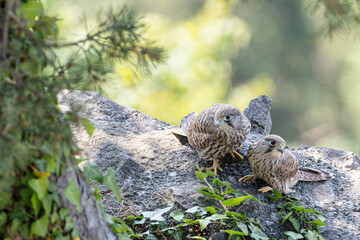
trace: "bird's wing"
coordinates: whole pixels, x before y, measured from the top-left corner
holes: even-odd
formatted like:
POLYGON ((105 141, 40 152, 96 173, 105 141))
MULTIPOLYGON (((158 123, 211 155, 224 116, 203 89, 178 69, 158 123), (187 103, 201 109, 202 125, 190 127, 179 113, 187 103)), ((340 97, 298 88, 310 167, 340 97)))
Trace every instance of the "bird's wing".
POLYGON ((188 131, 190 123, 196 118, 197 114, 196 112, 193 112, 183 117, 180 122, 182 130, 183 130, 186 136, 188 136, 188 131))
POLYGON ((212 108, 210 108, 200 113, 189 127, 188 129, 189 135, 189 141, 192 146, 199 152, 209 147, 209 145, 213 140, 216 133, 216 127, 214 121, 214 113, 212 108))
POLYGON ((278 177, 284 179, 288 179, 294 176, 298 173, 299 168, 298 165, 298 161, 296 157, 288 150, 285 150, 280 159, 279 158, 275 167, 274 172, 278 177))

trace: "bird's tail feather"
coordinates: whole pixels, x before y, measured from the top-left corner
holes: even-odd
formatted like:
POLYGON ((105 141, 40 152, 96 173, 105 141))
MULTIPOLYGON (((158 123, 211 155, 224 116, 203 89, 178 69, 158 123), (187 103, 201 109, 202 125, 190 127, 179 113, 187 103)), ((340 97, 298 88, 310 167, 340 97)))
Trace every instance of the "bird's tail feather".
POLYGON ((325 170, 320 169, 320 170, 312 168, 305 167, 301 167, 299 170, 300 173, 300 177, 299 181, 323 181, 328 180, 333 178, 333 174, 325 170))
POLYGON ((184 116, 180 122, 182 130, 183 130, 187 137, 188 135, 188 128, 191 121, 197 116, 196 112, 193 112, 189 114, 185 116, 184 116))

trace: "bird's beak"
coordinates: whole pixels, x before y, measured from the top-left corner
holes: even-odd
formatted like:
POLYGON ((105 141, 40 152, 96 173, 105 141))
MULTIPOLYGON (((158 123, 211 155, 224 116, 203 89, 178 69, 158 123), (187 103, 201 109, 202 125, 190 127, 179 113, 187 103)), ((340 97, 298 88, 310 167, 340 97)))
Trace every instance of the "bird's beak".
POLYGON ((228 125, 223 121, 219 122, 219 120, 216 124, 216 125, 220 130, 225 131, 228 129, 228 125))
POLYGON ((276 149, 278 149, 282 154, 284 152, 284 148, 280 147, 276 149))

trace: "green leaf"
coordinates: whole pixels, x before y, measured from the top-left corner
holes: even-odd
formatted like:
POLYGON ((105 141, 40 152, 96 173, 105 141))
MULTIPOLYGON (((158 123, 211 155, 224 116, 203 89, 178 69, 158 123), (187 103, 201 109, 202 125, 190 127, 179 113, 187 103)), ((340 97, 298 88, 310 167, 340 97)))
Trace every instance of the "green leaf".
POLYGON ((248 235, 248 228, 246 224, 242 222, 237 222, 237 227, 244 233, 246 234, 244 235, 248 235))
POLYGON ((41 207, 41 203, 39 199, 38 198, 36 193, 33 193, 32 197, 31 198, 31 203, 34 210, 35 216, 37 216, 41 207))
POLYGON ((10 226, 11 232, 14 232, 18 230, 21 225, 21 221, 18 219, 14 219, 11 224, 11 228, 10 226))
POLYGON ((7 218, 8 218, 6 213, 5 212, 1 212, 0 215, 0 229, 4 229, 1 227, 6 224, 7 220, 7 218))
POLYGON ((61 208, 59 211, 60 218, 61 220, 65 220, 65 217, 68 216, 71 210, 70 208, 61 208))
POLYGON ((206 173, 208 176, 216 176, 215 173, 209 170, 207 170, 206 173))
POLYGON ((152 234, 148 234, 145 239, 146 240, 157 240, 156 236, 152 234))
POLYGON ((81 121, 82 124, 90 137, 92 136, 93 132, 95 129, 95 127, 88 119, 82 118, 81 121))
POLYGON ((209 223, 211 223, 211 220, 209 219, 199 219, 200 229, 202 230, 206 228, 209 223))
POLYGON ((247 234, 243 232, 231 230, 220 230, 227 233, 231 235, 229 236, 234 235, 239 235, 246 236, 247 234))
POLYGON ((115 172, 113 168, 109 168, 106 176, 104 176, 104 182, 106 187, 113 192, 114 195, 120 204, 122 201, 121 195, 120 193, 119 186, 117 185, 115 172))
POLYGON ((207 210, 212 214, 217 213, 216 209, 213 207, 206 207, 207 210))
POLYGON ((158 209, 154 211, 150 211, 142 212, 144 218, 148 218, 153 221, 165 221, 165 218, 161 216, 170 210, 171 210, 172 207, 168 207, 163 209, 158 209))
POLYGON ((276 201, 282 198, 283 198, 283 196, 279 191, 275 190, 274 191, 274 192, 272 196, 269 196, 270 198, 276 201))
POLYGON ((318 238, 315 233, 310 230, 309 229, 305 235, 305 238, 308 240, 318 240, 318 238))
POLYGON ((47 216, 44 216, 32 223, 31 228, 31 233, 34 234, 35 234, 41 237, 45 237, 48 231, 49 219, 47 216))
POLYGON ((189 238, 193 239, 197 239, 204 240, 208 240, 206 238, 198 236, 193 236, 189 238))
POLYGON ((199 207, 200 206, 195 206, 191 208, 185 211, 185 212, 190 213, 194 213, 198 211, 199 207))
POLYGON ((12 194, 8 192, 1 192, 0 195, 0 210, 4 209, 10 201, 12 197, 12 194))
POLYGON ((314 220, 315 224, 317 224, 319 226, 325 226, 327 225, 323 222, 317 219, 314 220))
POLYGON ((65 190, 64 188, 63 194, 66 199, 72 204, 75 205, 78 212, 81 212, 80 205, 80 191, 78 187, 75 183, 73 179, 71 179, 69 183, 67 188, 65 190))
POLYGON ((300 223, 298 219, 293 216, 291 216, 289 217, 289 221, 290 221, 297 232, 300 232, 300 223))
POLYGON ((103 176, 99 166, 94 163, 93 163, 89 161, 88 165, 84 167, 84 169, 83 173, 86 178, 86 179, 90 180, 88 179, 94 180, 100 183, 103 183, 103 176))
POLYGON ((281 226, 293 213, 293 211, 292 211, 288 213, 285 217, 281 223, 281 226))
POLYGON ((216 214, 218 213, 214 214, 208 217, 206 217, 206 219, 213 220, 219 220, 228 219, 228 218, 227 216, 222 214, 216 214))
POLYGON ((303 239, 304 238, 302 234, 297 233, 290 231, 285 232, 283 233, 291 238, 291 240, 303 239))
POLYGON ((171 235, 174 239, 175 240, 182 240, 183 233, 184 232, 180 230, 178 231, 177 231, 171 234, 171 235))
POLYGON ((224 213, 228 216, 235 216, 241 219, 242 220, 247 220, 248 218, 244 215, 240 213, 232 212, 226 212, 224 213))
POLYGON ((267 240, 269 239, 266 234, 261 231, 262 230, 252 224, 251 223, 249 227, 251 231, 250 237, 251 236, 253 239, 258 240, 267 240))
POLYGON ((212 199, 213 199, 212 194, 208 193, 210 192, 203 191, 196 189, 195 188, 196 191, 212 199))
POLYGON ((31 0, 26 3, 21 5, 20 9, 24 16, 29 19, 31 20, 35 20, 36 17, 42 14, 43 14, 43 7, 41 1, 31 0))
POLYGON ((52 156, 48 155, 46 156, 48 157, 44 157, 47 159, 46 171, 48 172, 53 173, 55 172, 55 160, 52 156))
POLYGON ((42 205, 45 211, 45 215, 48 215, 46 216, 50 215, 52 207, 52 205, 53 201, 52 196, 49 195, 45 197, 42 200, 42 205))
POLYGON ((225 186, 223 182, 218 178, 214 178, 212 184, 212 185, 219 186, 220 187, 225 186))
POLYGON ((28 183, 31 189, 33 189, 36 193, 39 200, 42 200, 47 194, 47 190, 49 181, 47 176, 41 176, 40 178, 36 179, 30 179, 28 183))
POLYGON ((293 207, 291 208, 299 212, 305 212, 306 210, 304 206, 300 206, 296 207, 293 207))
POLYGON ((182 212, 176 211, 174 211, 170 213, 170 216, 174 218, 173 219, 179 222, 185 217, 185 214, 182 212))
POLYGON ((230 207, 236 206, 240 204, 245 200, 251 198, 251 196, 243 196, 241 197, 229 199, 224 201, 223 204, 230 207))
POLYGON ((199 171, 196 171, 196 174, 199 180, 202 181, 208 176, 207 174, 199 171))

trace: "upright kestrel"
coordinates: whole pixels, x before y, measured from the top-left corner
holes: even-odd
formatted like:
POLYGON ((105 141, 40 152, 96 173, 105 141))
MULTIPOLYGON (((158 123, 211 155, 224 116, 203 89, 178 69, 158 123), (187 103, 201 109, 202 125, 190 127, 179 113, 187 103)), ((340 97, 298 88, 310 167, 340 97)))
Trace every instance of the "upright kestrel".
POLYGON ((321 181, 334 178, 332 174, 324 170, 319 170, 311 168, 299 167, 297 157, 285 148, 286 143, 284 139, 277 135, 269 135, 264 137, 257 142, 251 145, 248 151, 247 156, 254 175, 248 175, 238 180, 244 182, 250 181, 254 182, 255 177, 256 178, 262 179, 271 186, 264 187, 258 190, 264 192, 270 191, 274 189, 282 193, 288 194, 292 191, 291 188, 299 181, 321 181))
POLYGON ((216 175, 218 170, 223 171, 219 166, 219 158, 223 157, 229 152, 234 159, 234 153, 241 158, 243 157, 235 151, 240 148, 242 143, 246 138, 250 131, 250 123, 249 121, 240 109, 232 105, 226 104, 217 104, 203 111, 198 115, 194 112, 184 117, 181 121, 181 126, 183 130, 188 138, 189 142, 196 150, 201 158, 208 160, 213 160, 213 167, 207 169, 213 170, 216 175))

